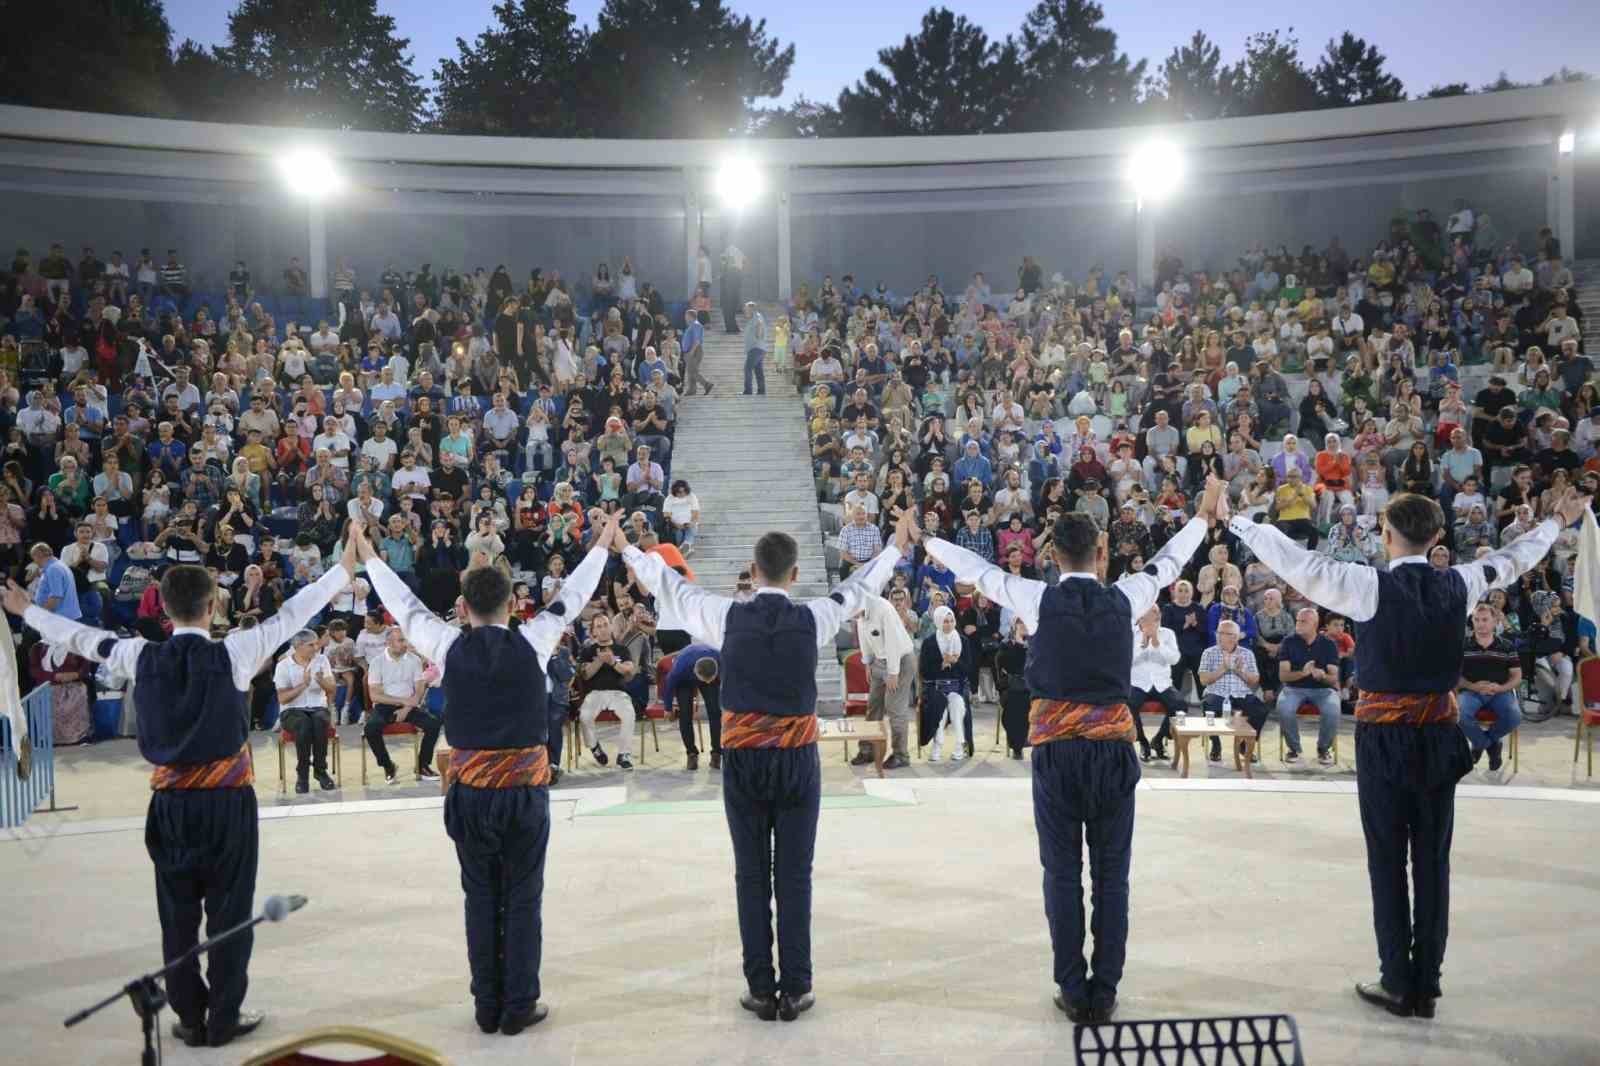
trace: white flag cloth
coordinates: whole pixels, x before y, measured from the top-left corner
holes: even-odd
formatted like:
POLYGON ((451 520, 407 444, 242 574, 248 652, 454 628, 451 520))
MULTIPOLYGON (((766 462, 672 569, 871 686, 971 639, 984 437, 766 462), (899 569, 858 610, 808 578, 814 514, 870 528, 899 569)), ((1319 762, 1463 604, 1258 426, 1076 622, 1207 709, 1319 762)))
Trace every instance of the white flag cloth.
POLYGON ((1592 511, 1585 510, 1578 538, 1578 549, 1573 592, 1575 609, 1579 615, 1600 627, 1600 527, 1592 511))
POLYGON ((0 612, 0 716, 4 716, 10 723, 11 746, 17 754, 20 778, 27 779, 31 761, 31 744, 26 713, 21 701, 20 680, 13 635, 4 612, 0 612))

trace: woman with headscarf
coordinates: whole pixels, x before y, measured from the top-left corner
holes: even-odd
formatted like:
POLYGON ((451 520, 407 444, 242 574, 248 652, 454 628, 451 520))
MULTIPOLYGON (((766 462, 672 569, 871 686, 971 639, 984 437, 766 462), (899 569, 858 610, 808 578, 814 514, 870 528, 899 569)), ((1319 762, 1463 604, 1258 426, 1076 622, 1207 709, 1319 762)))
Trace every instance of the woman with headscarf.
POLYGON ((954 725, 951 761, 959 761, 965 758, 965 732, 968 713, 969 678, 972 672, 976 648, 960 635, 954 610, 942 605, 930 612, 935 629, 923 642, 920 654, 920 673, 923 683, 923 699, 920 718, 921 743, 933 745, 928 761, 938 762, 942 760, 945 725, 954 725))
POLYGON ((1357 522, 1357 508, 1352 504, 1341 505, 1338 519, 1330 528, 1327 540, 1323 546, 1325 553, 1336 560, 1361 564, 1370 564, 1379 552, 1379 546, 1371 533, 1357 522))

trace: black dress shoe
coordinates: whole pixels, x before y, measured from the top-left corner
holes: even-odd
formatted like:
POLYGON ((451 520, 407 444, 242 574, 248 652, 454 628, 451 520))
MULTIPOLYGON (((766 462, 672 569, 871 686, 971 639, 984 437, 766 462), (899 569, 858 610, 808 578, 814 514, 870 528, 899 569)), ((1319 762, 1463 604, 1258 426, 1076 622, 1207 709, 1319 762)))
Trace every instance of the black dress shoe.
POLYGON ((207 1037, 205 1023, 203 1018, 196 1024, 187 1024, 181 1021, 175 1021, 171 1029, 172 1035, 188 1047, 207 1047, 207 1037))
POLYGON ((967 741, 965 744, 965 756, 970 759, 974 757, 975 753, 975 747, 973 741, 967 741))
POLYGON ((221 1030, 210 1034, 209 1045, 214 1048, 224 1046, 236 1039, 247 1035, 259 1027, 265 1019, 265 1014, 261 1011, 241 1010, 237 1019, 230 1025, 221 1030))
POLYGON ((855 766, 864 766, 873 764, 875 761, 875 756, 869 750, 862 749, 850 761, 850 765, 855 766))
POLYGON ((1115 1013, 1117 1008, 1117 1002, 1114 997, 1108 1003, 1097 1005, 1091 1005, 1089 1009, 1089 1024, 1103 1024, 1109 1021, 1115 1013))
POLYGON ((816 1001, 813 992, 806 992, 795 997, 787 993, 780 993, 777 999, 777 1014, 781 1020, 787 1022, 794 1021, 799 1015, 811 1009, 816 1001))
POLYGON ((709 763, 710 769, 715 770, 721 770, 722 757, 720 752, 713 752, 710 756, 709 763))
POLYGON ((1370 1004, 1384 1009, 1397 1017, 1411 1017, 1415 1011, 1409 1000, 1390 991, 1379 982, 1355 984, 1355 991, 1359 998, 1370 1004))
POLYGON ((494 1034, 499 1032, 501 1011, 494 1008, 475 1008, 475 1023, 484 1034, 494 1034))
POLYGON ((694 752, 689 752, 686 756, 686 770, 692 772, 698 770, 698 753, 694 752))
POLYGON ((335 790, 339 787, 333 777, 324 771, 315 775, 319 786, 324 790, 335 790))
POLYGON ((891 756, 884 761, 883 770, 895 770, 907 768, 911 764, 905 756, 896 754, 891 756))
POLYGON ((1147 742, 1140 742, 1140 758, 1143 763, 1150 763, 1152 756, 1152 750, 1150 746, 1147 742))
POLYGON ((512 1036, 517 1035, 525 1029, 538 1024, 548 1016, 549 1008, 545 1004, 537 1002, 525 1010, 514 1012, 508 1012, 501 1018, 500 1031, 503 1035, 512 1036))
POLYGON ((549 786, 553 787, 559 784, 564 771, 559 767, 551 767, 549 786))
POLYGON ((294 790, 296 794, 305 794, 309 792, 309 784, 307 780, 302 778, 296 781, 294 790))
POLYGON ((756 1014, 762 1021, 774 1021, 777 1017, 777 998, 772 995, 759 996, 747 991, 741 995, 740 1004, 742 1008, 756 1014))
POLYGON ((1489 770, 1493 772, 1501 770, 1503 755, 1503 742, 1499 738, 1487 747, 1487 751, 1489 760, 1489 770))
POLYGON ((1436 1012, 1436 997, 1420 997, 1415 1004, 1414 1011, 1416 1017, 1428 1019, 1434 1019, 1436 1012))
POLYGON ((1058 988, 1053 997, 1053 1001, 1056 1008, 1068 1016, 1069 1020, 1079 1025, 1090 1024, 1090 1008, 1086 1005, 1075 1004, 1067 1000, 1058 988))
POLYGON ((438 780, 440 776, 437 770, 430 766, 424 764, 417 768, 417 776, 419 780, 427 781, 430 780, 438 780))

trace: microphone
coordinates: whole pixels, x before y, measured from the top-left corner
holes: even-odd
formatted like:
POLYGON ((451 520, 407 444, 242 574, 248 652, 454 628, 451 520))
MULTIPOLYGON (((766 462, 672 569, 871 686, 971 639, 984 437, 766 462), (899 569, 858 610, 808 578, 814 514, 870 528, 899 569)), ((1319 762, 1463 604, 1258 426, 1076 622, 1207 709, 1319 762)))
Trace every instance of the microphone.
POLYGON ((268 922, 281 922, 291 913, 300 909, 306 905, 308 898, 302 895, 293 894, 288 896, 276 895, 270 896, 265 901, 263 907, 263 915, 268 922))

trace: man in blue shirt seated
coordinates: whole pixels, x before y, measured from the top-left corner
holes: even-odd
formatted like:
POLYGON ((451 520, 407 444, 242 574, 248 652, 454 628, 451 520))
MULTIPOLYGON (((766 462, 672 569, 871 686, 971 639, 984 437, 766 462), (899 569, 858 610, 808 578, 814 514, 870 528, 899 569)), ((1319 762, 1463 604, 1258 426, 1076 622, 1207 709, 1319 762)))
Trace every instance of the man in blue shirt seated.
POLYGON ((721 768, 720 656, 717 650, 707 645, 695 643, 677 652, 659 693, 663 706, 670 708, 676 700, 680 731, 686 753, 686 770, 697 771, 699 753, 693 721, 695 695, 699 695, 703 701, 705 718, 711 733, 710 769, 717 770, 721 768))
POLYGON ((1300 609, 1295 618, 1295 632, 1284 638, 1279 649, 1277 668, 1282 687, 1277 698, 1276 709, 1287 748, 1284 761, 1292 764, 1300 759, 1301 744, 1297 717, 1300 706, 1309 704, 1317 708, 1320 718, 1317 751, 1318 762, 1325 766, 1333 763, 1332 751, 1336 738, 1340 714, 1339 653, 1332 641, 1319 633, 1319 616, 1316 608, 1300 609))

